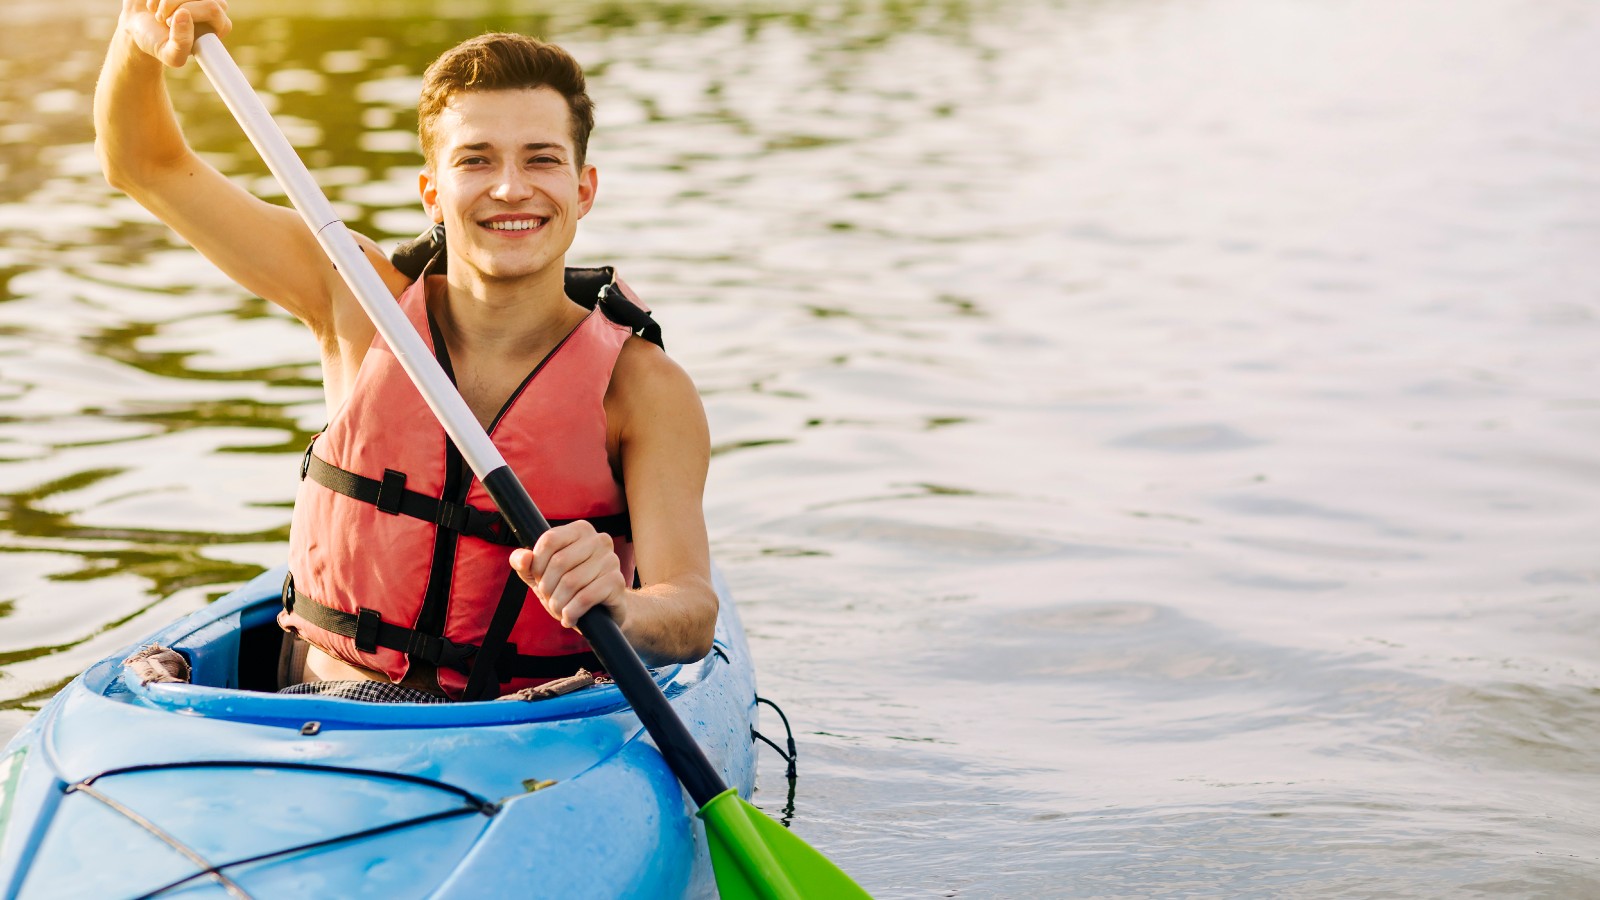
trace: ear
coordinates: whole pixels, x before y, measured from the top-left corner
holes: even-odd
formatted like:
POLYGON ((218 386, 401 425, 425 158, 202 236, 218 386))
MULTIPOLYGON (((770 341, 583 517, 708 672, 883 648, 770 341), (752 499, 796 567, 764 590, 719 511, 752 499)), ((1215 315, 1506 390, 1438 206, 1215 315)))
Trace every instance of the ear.
POLYGON ((426 168, 419 172, 419 193, 426 213, 435 225, 443 222, 443 211, 437 201, 437 185, 431 171, 426 168))
POLYGON ((592 207, 595 200, 598 188, 598 172, 595 166, 586 164, 579 175, 578 182, 580 218, 588 214, 592 207))

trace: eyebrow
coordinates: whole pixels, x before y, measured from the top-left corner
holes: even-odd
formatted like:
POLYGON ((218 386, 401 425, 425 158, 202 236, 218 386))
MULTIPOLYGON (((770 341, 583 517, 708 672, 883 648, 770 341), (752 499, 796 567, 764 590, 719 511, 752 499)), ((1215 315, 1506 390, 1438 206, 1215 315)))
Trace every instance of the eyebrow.
MULTIPOLYGON (((531 142, 522 145, 522 150, 558 150, 566 152, 568 148, 563 144, 551 142, 531 142)), ((493 145, 489 141, 458 145, 454 150, 458 151, 483 151, 492 149, 493 145)))

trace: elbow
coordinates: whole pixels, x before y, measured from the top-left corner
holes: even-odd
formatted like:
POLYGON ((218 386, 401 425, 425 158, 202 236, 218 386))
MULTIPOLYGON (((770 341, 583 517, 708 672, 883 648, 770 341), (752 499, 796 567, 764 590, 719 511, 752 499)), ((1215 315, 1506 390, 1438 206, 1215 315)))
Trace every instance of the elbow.
POLYGON ((103 138, 97 138, 95 142, 95 150, 102 174, 109 186, 122 193, 133 196, 146 178, 141 178, 141 174, 130 162, 126 155, 113 150, 103 138))
POLYGON ((186 156, 182 154, 160 157, 139 153, 130 153, 126 149, 113 146, 113 142, 98 135, 95 142, 95 152, 103 176, 111 187, 137 200, 162 178, 184 168, 186 156))
POLYGON ((633 593, 622 631, 624 636, 649 666, 697 663, 713 652, 720 600, 708 579, 701 584, 677 582, 666 593, 633 593))
POLYGON ((719 600, 714 591, 708 591, 708 599, 703 605, 694 627, 690 628, 689 661, 697 661, 709 655, 713 650, 719 607, 719 600))
POLYGON ((94 147, 100 169, 107 183, 114 189, 126 193, 127 189, 127 178, 116 157, 108 148, 104 139, 97 137, 94 147))
POLYGON ((704 594, 696 599, 693 605, 681 611, 668 651, 672 662, 686 664, 700 661, 713 653, 719 604, 717 596, 709 587, 704 594))
POLYGON ((696 662, 705 658, 711 654, 714 648, 714 631, 708 631, 701 640, 696 641, 685 657, 684 662, 696 662))

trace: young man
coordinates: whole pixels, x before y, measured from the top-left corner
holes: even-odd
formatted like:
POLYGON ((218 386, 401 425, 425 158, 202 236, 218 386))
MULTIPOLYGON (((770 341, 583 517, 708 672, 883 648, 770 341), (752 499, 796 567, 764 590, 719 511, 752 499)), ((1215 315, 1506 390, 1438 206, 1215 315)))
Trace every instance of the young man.
POLYGON ((571 300, 564 291, 565 253, 596 196, 599 175, 584 157, 593 114, 580 67, 558 47, 515 35, 485 35, 446 52, 427 72, 419 110, 424 164, 418 183, 424 208, 446 235, 444 250, 416 282, 393 266, 371 240, 357 237, 371 261, 545 513, 556 524, 530 551, 508 547, 492 526, 492 507, 298 214, 252 196, 197 157, 184 141, 166 92, 163 69, 187 62, 197 28, 229 34, 225 0, 126 0, 94 98, 97 148, 108 182, 140 202, 248 291, 278 304, 310 327, 319 342, 330 426, 308 453, 291 533, 291 577, 280 622, 309 643, 289 682, 393 682, 438 697, 482 699, 561 677, 593 658, 573 626, 585 610, 603 604, 647 662, 691 661, 709 652, 717 609, 701 504, 710 448, 703 409, 691 380, 659 348, 571 300), (524 600, 508 642, 479 651, 495 609, 524 600), (635 560, 644 586, 632 589, 635 560))

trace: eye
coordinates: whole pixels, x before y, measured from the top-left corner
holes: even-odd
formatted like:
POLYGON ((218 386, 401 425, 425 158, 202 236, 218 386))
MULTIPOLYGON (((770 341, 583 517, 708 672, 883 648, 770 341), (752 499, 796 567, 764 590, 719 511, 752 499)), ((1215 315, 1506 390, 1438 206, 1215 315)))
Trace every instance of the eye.
POLYGON ((546 154, 533 157, 531 161, 535 164, 542 165, 561 165, 561 158, 546 154))
POLYGON ((457 161, 457 165, 464 166, 480 165, 486 163, 487 159, 482 156, 470 156, 461 158, 457 161))

